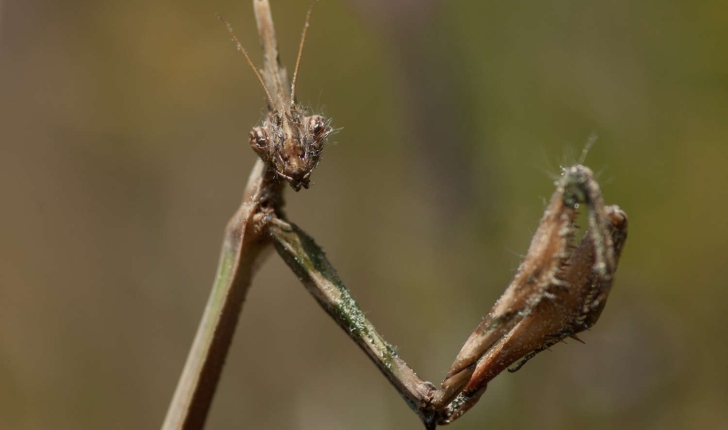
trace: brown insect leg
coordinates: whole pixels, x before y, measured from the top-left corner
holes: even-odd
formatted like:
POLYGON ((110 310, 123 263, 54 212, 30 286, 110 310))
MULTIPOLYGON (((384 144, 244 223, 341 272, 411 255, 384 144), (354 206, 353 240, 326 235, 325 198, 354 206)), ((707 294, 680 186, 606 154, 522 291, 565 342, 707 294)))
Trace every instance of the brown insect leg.
POLYGON ((533 239, 527 255, 512 283, 488 315, 468 339, 438 391, 433 396, 433 407, 443 411, 444 421, 451 422, 472 406, 491 380, 513 363, 525 356, 529 358, 567 337, 582 331, 594 324, 604 306, 622 246, 626 237, 626 214, 616 206, 605 207, 598 184, 588 168, 578 165, 566 169, 533 239), (576 250, 570 245, 575 229, 573 223, 580 203, 587 203, 590 229, 576 250), (456 397, 460 391, 469 404, 456 397))

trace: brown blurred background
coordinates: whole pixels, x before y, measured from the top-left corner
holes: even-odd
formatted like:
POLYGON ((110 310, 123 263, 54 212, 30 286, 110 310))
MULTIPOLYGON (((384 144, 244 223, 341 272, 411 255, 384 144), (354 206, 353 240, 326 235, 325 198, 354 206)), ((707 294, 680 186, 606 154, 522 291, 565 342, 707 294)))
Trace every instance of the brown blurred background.
MULTIPOLYGON (((592 131, 600 136, 586 161, 599 175, 607 203, 618 203, 630 215, 630 234, 610 302, 597 326, 582 336, 587 345, 570 342, 536 358, 517 373, 497 377, 478 406, 451 428, 714 428, 728 425, 727 305, 728 253, 728 19, 724 2, 524 2, 322 0, 314 12, 299 79, 299 100, 343 128, 333 139, 308 191, 287 192, 287 214, 318 240, 371 320, 422 378, 439 383, 461 345, 510 280, 538 222, 560 164, 574 162, 592 131)), ((257 63, 261 61, 251 1, 81 1, 17 0, 0 2, 0 414, 0 429, 154 429, 160 426, 211 287, 225 223, 237 207, 254 158, 246 134, 263 117, 264 93, 214 14, 226 16, 257 63)), ((318 307, 276 255, 270 257, 251 289, 206 428, 327 429, 420 429, 420 423, 366 357, 318 307)), ((283 61, 292 68, 308 1, 271 1, 283 61)))

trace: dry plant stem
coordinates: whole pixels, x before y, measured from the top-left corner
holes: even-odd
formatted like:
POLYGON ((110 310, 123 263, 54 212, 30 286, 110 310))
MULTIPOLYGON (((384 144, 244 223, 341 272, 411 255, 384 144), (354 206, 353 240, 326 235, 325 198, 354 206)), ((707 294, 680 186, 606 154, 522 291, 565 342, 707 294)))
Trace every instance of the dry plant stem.
POLYGON ((395 348, 385 341, 359 308, 327 259, 324 253, 311 237, 296 226, 279 219, 272 221, 270 228, 276 250, 322 307, 370 358, 420 418, 428 429, 435 429, 434 412, 429 405, 429 398, 435 387, 428 382, 422 381, 415 373, 397 354, 395 348))
POLYGON ((216 278, 201 321, 163 425, 163 430, 184 429, 199 429, 203 427, 223 366, 252 276, 270 244, 270 240, 265 230, 270 214, 280 205, 281 185, 262 161, 258 161, 252 172, 244 194, 243 203, 227 225, 216 278))

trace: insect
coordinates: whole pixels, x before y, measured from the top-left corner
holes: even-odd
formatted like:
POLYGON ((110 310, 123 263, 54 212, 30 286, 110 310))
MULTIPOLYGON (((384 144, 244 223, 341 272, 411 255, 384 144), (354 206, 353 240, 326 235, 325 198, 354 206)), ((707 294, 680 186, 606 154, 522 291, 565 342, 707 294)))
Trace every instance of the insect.
POLYGON ((233 40, 262 85, 267 97, 269 113, 261 126, 253 128, 249 136, 250 145, 256 154, 282 178, 286 180, 296 192, 302 187, 308 188, 310 184, 310 175, 319 163, 326 139, 331 132, 330 121, 319 115, 306 115, 306 111, 297 104, 295 99, 296 83, 300 62, 310 18, 314 3, 312 3, 307 13, 292 81, 289 87, 285 69, 278 63, 277 43, 272 39, 266 46, 264 79, 256 68, 245 50, 235 35, 230 24, 218 15, 219 19, 225 24, 233 40))
MULTIPOLYGON (((296 227, 273 215, 270 230, 276 241, 276 248, 324 308, 364 350, 420 417, 428 430, 453 422, 475 405, 486 390, 490 381, 515 363, 514 372, 540 352, 569 337, 579 340, 577 334, 593 326, 600 316, 608 297, 627 234, 628 216, 617 205, 605 206, 600 188, 591 170, 583 165, 583 156, 580 163, 563 169, 555 191, 534 235, 527 254, 508 288, 464 344, 439 388, 419 378, 376 331, 356 305, 320 249, 296 227), (575 222, 580 209, 586 209, 589 228, 578 245, 573 244, 577 229, 575 222)), ((288 182, 296 191, 309 186, 311 173, 318 164, 326 138, 331 132, 330 122, 318 115, 309 115, 295 103, 296 78, 313 5, 309 8, 290 88, 285 70, 278 61, 277 45, 266 0, 254 0, 265 60, 263 71, 257 70, 227 23, 223 20, 237 46, 256 75, 266 93, 269 110, 266 120, 250 132, 250 144, 272 174, 288 182)))
POLYGON ((534 235, 526 257, 519 267, 513 281, 463 346, 440 387, 432 396, 432 407, 438 411, 438 424, 448 424, 469 410, 486 390, 488 382, 514 363, 519 362, 512 371, 516 371, 532 357, 568 337, 579 340, 576 334, 595 325, 604 308, 627 234, 628 216, 617 205, 605 206, 600 189, 591 170, 580 163, 562 170, 562 177, 534 235), (582 203, 587 208, 589 229, 577 247, 572 244, 576 229, 574 223, 582 203))

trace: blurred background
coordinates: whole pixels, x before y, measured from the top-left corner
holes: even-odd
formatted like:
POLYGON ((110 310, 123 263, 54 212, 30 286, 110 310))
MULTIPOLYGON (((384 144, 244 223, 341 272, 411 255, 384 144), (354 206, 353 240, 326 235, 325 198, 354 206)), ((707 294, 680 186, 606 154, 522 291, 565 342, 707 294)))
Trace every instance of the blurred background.
MULTIPOLYGON (((715 428, 728 425, 727 307, 728 205, 728 31, 724 2, 593 2, 322 0, 314 11, 300 73, 298 97, 311 111, 328 115, 341 130, 333 137, 308 191, 286 191, 288 216, 319 242, 369 318, 422 378, 439 384, 463 342, 510 281, 538 223, 560 165, 573 164, 592 132, 600 137, 586 161, 599 175, 606 202, 619 204, 630 216, 630 233, 612 294, 598 325, 581 336, 587 345, 570 342, 540 355, 517 373, 498 376, 477 406, 450 428, 715 428)), ((0 0, 0 429, 154 429, 160 427, 213 281, 224 226, 237 207, 254 158, 246 135, 264 116, 265 95, 214 13, 228 19, 257 64, 262 64, 251 1, 88 1, 0 0)), ((275 253, 253 282, 206 429, 420 429, 420 422, 370 362, 315 303, 275 253)), ((309 1, 271 1, 283 62, 292 68, 309 1)))

